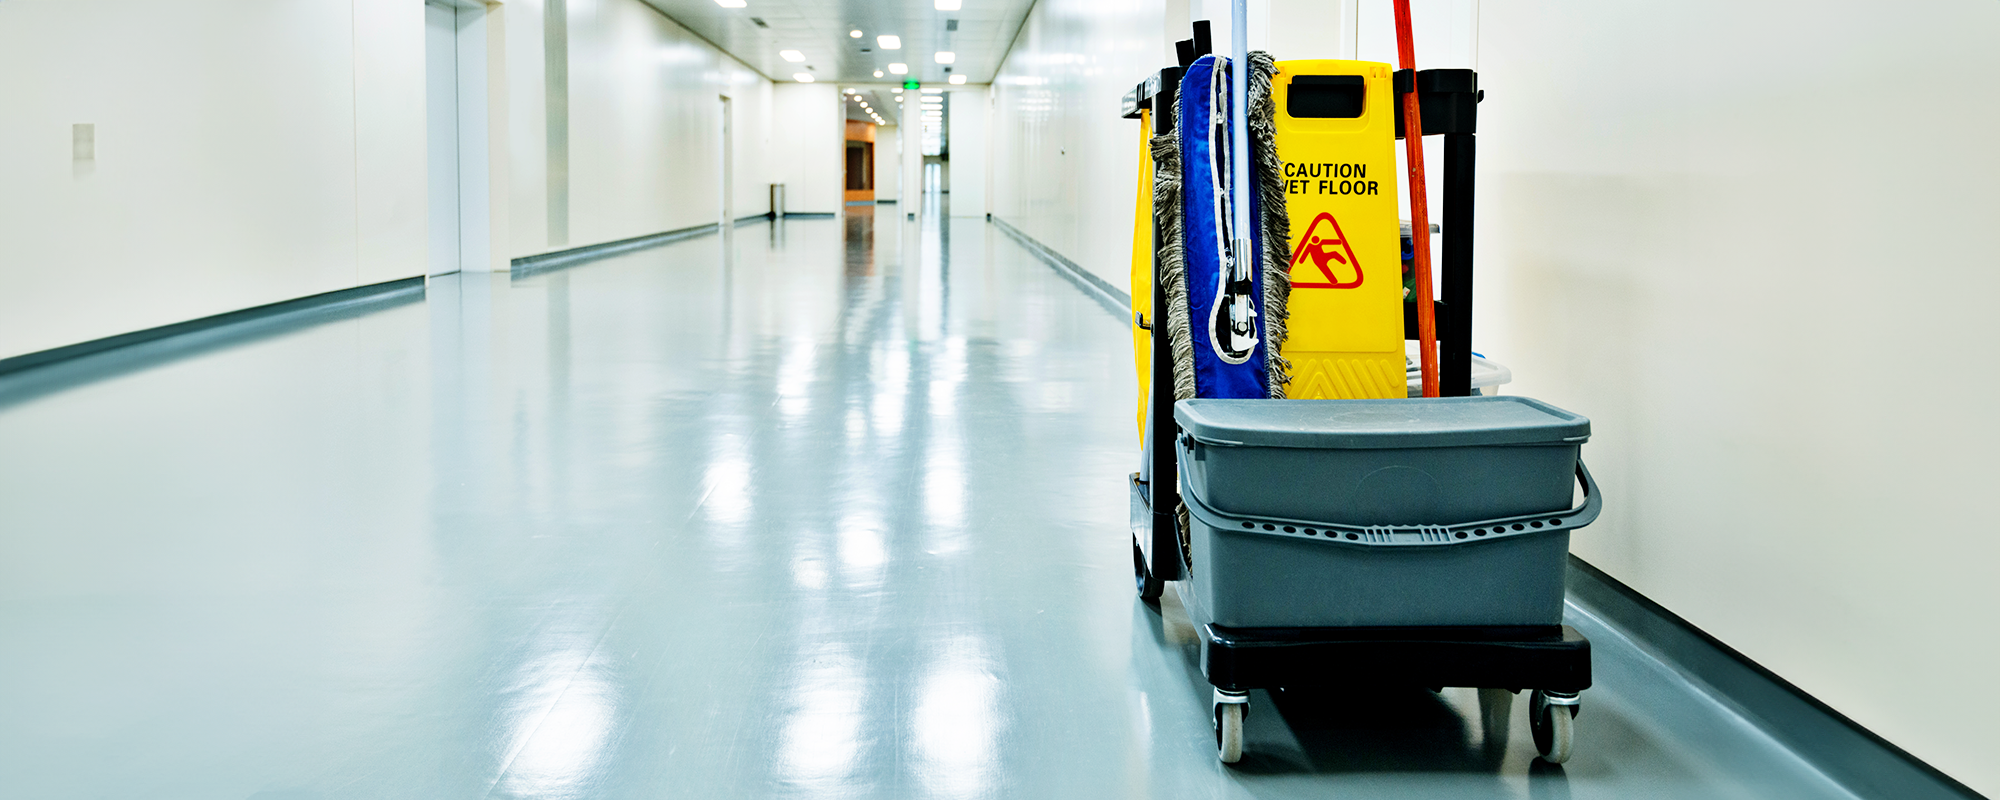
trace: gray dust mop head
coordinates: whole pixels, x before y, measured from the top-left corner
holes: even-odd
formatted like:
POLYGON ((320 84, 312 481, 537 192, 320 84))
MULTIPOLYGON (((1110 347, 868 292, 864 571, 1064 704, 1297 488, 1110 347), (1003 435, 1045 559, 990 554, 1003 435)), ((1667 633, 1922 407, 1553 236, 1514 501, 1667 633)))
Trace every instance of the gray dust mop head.
POLYGON ((1262 275, 1262 312, 1268 398, 1286 399, 1286 387, 1291 381, 1291 363, 1281 355, 1287 336, 1291 281, 1289 213, 1286 204, 1283 164, 1276 151, 1275 103, 1271 90, 1277 70, 1275 59, 1264 50, 1249 53, 1248 120, 1251 135, 1250 144, 1251 168, 1258 200, 1259 264, 1262 275))
MULTIPOLYGON (((1282 174, 1275 143, 1275 106, 1270 93, 1276 62, 1265 52, 1254 52, 1250 58, 1248 116, 1252 178, 1250 254, 1230 253, 1231 196, 1227 153, 1234 133, 1228 128, 1228 61, 1210 54, 1189 65, 1178 90, 1173 128, 1151 140, 1154 159, 1154 211, 1161 238, 1156 244, 1174 378, 1175 400, 1200 397, 1285 398, 1290 366, 1278 353, 1286 338, 1286 313, 1290 293, 1289 230, 1282 174)), ((1182 508, 1182 535, 1186 535, 1185 512, 1182 508)))

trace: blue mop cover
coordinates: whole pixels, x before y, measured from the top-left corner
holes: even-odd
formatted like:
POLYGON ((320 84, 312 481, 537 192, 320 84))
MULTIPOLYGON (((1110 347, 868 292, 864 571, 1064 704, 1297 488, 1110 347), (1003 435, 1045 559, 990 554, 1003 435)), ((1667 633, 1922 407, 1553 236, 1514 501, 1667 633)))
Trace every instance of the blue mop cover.
MULTIPOLYGON (((1214 317, 1217 297, 1224 285, 1230 222, 1229 205, 1229 61, 1211 54, 1197 59, 1184 73, 1178 95, 1177 131, 1183 146, 1183 203, 1188 300, 1196 398, 1271 398, 1264 307, 1264 238, 1254 226, 1248 237, 1252 243, 1251 296, 1258 311, 1253 323, 1257 345, 1234 359, 1218 338, 1214 317), (1215 125, 1218 107, 1224 124, 1215 125)), ((1257 191, 1252 191, 1251 220, 1263 220, 1257 191)))

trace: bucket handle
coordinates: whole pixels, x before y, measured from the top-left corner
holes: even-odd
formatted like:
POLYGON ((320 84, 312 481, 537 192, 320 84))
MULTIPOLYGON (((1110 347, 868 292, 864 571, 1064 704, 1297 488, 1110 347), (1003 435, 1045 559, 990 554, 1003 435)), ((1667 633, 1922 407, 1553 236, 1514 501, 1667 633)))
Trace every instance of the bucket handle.
POLYGON ((1223 530, 1314 539, 1342 544, 1374 546, 1443 546, 1474 543, 1509 537, 1586 527, 1600 515, 1602 508, 1601 492, 1583 461, 1576 461, 1575 475, 1585 495, 1582 505, 1562 512, 1524 515, 1445 525, 1381 525, 1363 526, 1227 514, 1210 509, 1191 493, 1183 494, 1182 499, 1192 514, 1210 526, 1223 530))

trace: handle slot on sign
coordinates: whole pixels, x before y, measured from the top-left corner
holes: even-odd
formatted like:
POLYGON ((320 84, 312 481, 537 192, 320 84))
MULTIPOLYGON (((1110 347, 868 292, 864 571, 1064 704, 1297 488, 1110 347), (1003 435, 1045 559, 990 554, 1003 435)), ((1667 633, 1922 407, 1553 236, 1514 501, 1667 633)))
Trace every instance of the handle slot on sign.
POLYGON ((1363 77, 1358 75, 1301 75, 1293 77, 1287 94, 1286 113, 1293 118, 1333 118, 1350 119, 1362 117, 1365 107, 1365 87, 1363 77))

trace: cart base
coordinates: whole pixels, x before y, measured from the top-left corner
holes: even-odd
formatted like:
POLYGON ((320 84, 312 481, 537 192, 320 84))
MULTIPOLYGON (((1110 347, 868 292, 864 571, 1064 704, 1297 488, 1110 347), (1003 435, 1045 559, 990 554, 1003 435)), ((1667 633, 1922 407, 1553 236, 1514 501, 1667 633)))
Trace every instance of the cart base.
POLYGON ((1513 627, 1332 628, 1235 628, 1203 623, 1200 638, 1200 657, 1204 676, 1218 689, 1233 692, 1283 687, 1381 685, 1534 689, 1566 693, 1580 692, 1591 685, 1590 642, 1569 626, 1513 627))

